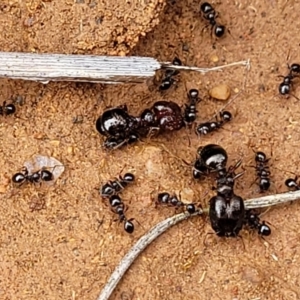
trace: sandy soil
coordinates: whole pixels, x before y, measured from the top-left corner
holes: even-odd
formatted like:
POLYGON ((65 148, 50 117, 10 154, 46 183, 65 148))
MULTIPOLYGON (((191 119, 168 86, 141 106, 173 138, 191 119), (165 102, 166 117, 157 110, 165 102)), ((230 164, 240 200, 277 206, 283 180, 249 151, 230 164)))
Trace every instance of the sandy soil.
MULTIPOLYGON (((198 146, 213 143, 220 144, 228 151, 230 165, 240 158, 247 173, 237 181, 236 193, 245 199, 260 196, 257 184, 251 185, 255 179, 253 151, 263 150, 270 158, 272 186, 268 194, 286 191, 284 180, 300 173, 298 163, 300 103, 294 98, 285 99, 278 95, 279 75, 287 75, 287 63, 300 62, 298 31, 294 21, 298 19, 299 1, 269 1, 213 2, 221 21, 231 30, 219 41, 211 40, 210 29, 201 31, 206 24, 199 14, 199 1, 168 1, 164 11, 160 15, 160 24, 139 41, 133 50, 123 43, 114 43, 115 37, 106 45, 93 30, 96 15, 100 17, 101 7, 90 7, 91 1, 57 3, 53 1, 11 1, 7 4, 0 4, 1 24, 0 43, 2 51, 34 51, 63 53, 128 54, 154 57, 162 61, 171 61, 176 54, 187 65, 210 67, 247 59, 251 60, 250 72, 241 66, 226 69, 222 72, 212 72, 205 75, 180 72, 176 85, 162 94, 154 81, 138 85, 104 86, 97 84, 57 83, 43 84, 8 80, 0 80, 0 93, 2 100, 17 101, 17 114, 0 118, 1 149, 0 201, 1 227, 0 299, 96 299, 116 265, 139 237, 160 221, 175 213, 172 209, 155 207, 154 198, 158 191, 181 192, 183 198, 206 206, 213 193, 211 177, 200 182, 192 179, 191 168, 183 163, 181 158, 193 163, 198 146), (228 108, 234 115, 234 119, 221 130, 205 137, 198 138, 193 131, 187 129, 141 142, 112 152, 105 152, 101 147, 103 139, 95 130, 95 120, 108 107, 126 103, 131 113, 137 114, 157 100, 168 99, 184 105, 188 88, 198 88, 203 99, 198 107, 199 113, 197 122, 209 120, 225 103, 209 99, 208 90, 218 83, 226 83, 231 87, 233 96, 240 93, 228 108), (23 163, 35 154, 52 155, 64 163, 66 170, 53 186, 25 185, 18 187, 11 185, 11 176, 22 168, 23 163), (137 220, 135 233, 128 235, 118 223, 106 202, 101 199, 97 189, 108 180, 119 175, 121 171, 133 172, 138 180, 121 194, 128 208, 127 215, 137 220), (80 30, 78 18, 93 25, 80 30), (28 26, 28 18, 33 18, 36 25, 28 26), (73 122, 76 117, 83 121, 73 122)), ((213 232, 206 218, 196 218, 183 222, 166 232, 144 251, 126 274, 111 299, 300 299, 299 279, 300 249, 300 204, 294 203, 270 209, 261 217, 271 224, 272 234, 263 241, 255 232, 241 231, 242 239, 223 239, 206 233, 213 232)), ((295 79, 293 94, 300 96, 299 80, 295 79)), ((140 15, 141 8, 136 12, 132 11, 133 16, 140 15)), ((136 35, 148 30, 142 28, 136 35)), ((133 5, 145 2, 129 2, 133 5)))

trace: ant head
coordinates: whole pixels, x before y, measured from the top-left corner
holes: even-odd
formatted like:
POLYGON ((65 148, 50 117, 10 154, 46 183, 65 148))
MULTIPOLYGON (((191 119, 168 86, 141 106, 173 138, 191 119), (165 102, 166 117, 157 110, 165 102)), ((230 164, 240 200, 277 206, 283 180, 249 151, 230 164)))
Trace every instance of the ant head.
POLYGON ((123 177, 123 181, 127 182, 125 183, 130 183, 134 181, 135 180, 135 176, 131 173, 125 173, 123 177))
POLYGON ((258 151, 257 153, 256 151, 255 160, 257 162, 265 162, 266 160, 266 154, 264 152, 258 151))
POLYGON ((199 95, 199 91, 196 89, 190 89, 188 93, 189 98, 192 99, 197 99, 199 95))

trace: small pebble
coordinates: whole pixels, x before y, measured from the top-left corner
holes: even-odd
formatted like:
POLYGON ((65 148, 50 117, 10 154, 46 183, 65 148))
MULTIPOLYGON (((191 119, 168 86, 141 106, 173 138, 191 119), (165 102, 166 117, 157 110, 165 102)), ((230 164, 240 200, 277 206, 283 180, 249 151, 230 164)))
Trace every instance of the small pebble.
POLYGON ((225 101, 229 99, 231 93, 230 88, 228 85, 224 84, 220 84, 212 88, 209 92, 210 96, 215 99, 225 101))
POLYGON ((210 58, 211 61, 215 63, 219 61, 219 59, 217 55, 212 55, 210 58))

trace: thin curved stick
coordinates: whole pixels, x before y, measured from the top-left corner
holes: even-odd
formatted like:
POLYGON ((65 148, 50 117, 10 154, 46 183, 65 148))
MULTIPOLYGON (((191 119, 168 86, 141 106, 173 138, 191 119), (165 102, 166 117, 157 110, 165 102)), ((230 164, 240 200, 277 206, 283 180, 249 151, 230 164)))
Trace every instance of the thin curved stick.
MULTIPOLYGON (((207 213, 208 209, 203 209, 205 210, 200 210, 194 214, 185 213, 181 213, 173 216, 161 222, 156 225, 142 237, 136 243, 123 258, 112 274, 106 285, 104 287, 99 296, 96 300, 108 300, 117 285, 125 273, 134 261, 145 248, 154 240, 164 232, 171 227, 184 220, 189 218, 193 216, 198 216, 204 213, 207 213)), ((245 208, 249 209, 267 207, 293 201, 300 199, 300 191, 296 191, 294 192, 290 192, 279 194, 266 196, 258 198, 251 199, 245 201, 245 208)))
POLYGON ((210 68, 206 68, 192 67, 187 66, 173 65, 172 63, 168 62, 162 62, 160 63, 162 68, 167 68, 179 70, 192 71, 196 71, 201 73, 204 74, 211 71, 218 71, 225 68, 240 65, 242 65, 247 67, 247 69, 250 69, 250 59, 248 59, 248 60, 230 63, 226 65, 219 66, 210 68))

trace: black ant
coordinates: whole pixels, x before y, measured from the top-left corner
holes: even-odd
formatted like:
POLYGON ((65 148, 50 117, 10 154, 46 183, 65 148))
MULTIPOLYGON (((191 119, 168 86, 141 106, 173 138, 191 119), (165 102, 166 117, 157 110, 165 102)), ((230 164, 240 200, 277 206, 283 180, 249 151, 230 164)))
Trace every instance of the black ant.
POLYGON ((290 66, 288 64, 288 67, 290 71, 288 75, 286 76, 281 76, 283 75, 278 76, 283 78, 283 80, 279 85, 278 89, 280 94, 284 96, 290 95, 297 99, 298 100, 300 100, 299 98, 294 95, 290 94, 291 90, 291 87, 293 83, 293 79, 299 76, 298 74, 300 74, 300 64, 294 63, 290 66), (296 73, 296 76, 295 74, 296 73))
POLYGON ((207 122, 199 124, 196 128, 196 133, 199 135, 207 135, 207 134, 216 130, 222 127, 225 123, 229 122, 232 118, 232 114, 228 111, 222 111, 224 112, 220 112, 220 119, 219 121, 216 117, 216 121, 212 122, 207 122))
POLYGON ((50 181, 54 179, 53 173, 48 170, 44 169, 39 170, 29 175, 28 169, 25 167, 24 167, 22 172, 14 174, 12 178, 12 181, 17 184, 22 184, 26 181, 33 183, 39 183, 45 181, 50 181))
POLYGON ((158 194, 157 202, 160 204, 172 206, 176 208, 184 207, 188 213, 192 214, 196 212, 196 208, 194 204, 192 203, 187 204, 178 199, 179 198, 175 195, 171 196, 169 193, 165 192, 158 194))
POLYGON ((266 154, 260 151, 258 152, 256 152, 255 157, 256 165, 255 167, 256 171, 259 181, 260 192, 264 192, 268 190, 270 187, 270 177, 269 179, 270 174, 269 167, 267 164, 270 159, 270 158, 266 159, 266 154))
POLYGON ((134 224, 131 222, 134 220, 133 218, 129 219, 126 218, 125 213, 125 206, 121 199, 118 195, 112 195, 109 199, 110 204, 113 212, 117 214, 119 217, 120 224, 122 222, 124 222, 124 230, 128 233, 133 233, 134 229, 134 224))
POLYGON ((15 113, 16 109, 14 104, 6 104, 6 101, 4 101, 2 106, 0 106, 0 115, 10 115, 14 113, 15 113))
POLYGON ((271 234, 271 230, 269 226, 265 223, 265 221, 260 222, 259 214, 255 212, 252 210, 246 210, 245 213, 245 224, 246 224, 251 228, 257 230, 258 234, 262 236, 268 236, 271 234))
POLYGON ((294 179, 290 178, 285 181, 285 185, 290 189, 296 190, 300 190, 300 185, 297 183, 298 177, 297 175, 294 179))
POLYGON ((113 181, 109 181, 101 187, 100 195, 103 197, 109 197, 120 192, 123 189, 130 183, 131 183, 135 180, 135 176, 131 173, 126 173, 122 178, 121 174, 117 179, 113 181))
MULTIPOLYGON (((175 81, 173 77, 179 73, 179 72, 180 71, 176 70, 170 68, 167 68, 165 72, 164 78, 163 79, 159 87, 159 90, 162 91, 169 89, 175 81)), ((177 66, 181 66, 182 64, 181 60, 178 58, 176 56, 172 62, 172 64, 177 66)))
POLYGON ((190 89, 188 93, 188 95, 189 103, 185 105, 184 117, 184 121, 188 124, 190 125, 192 123, 196 120, 196 116, 198 111, 196 109, 196 104, 202 100, 199 97, 199 91, 196 89, 190 89))
POLYGON ((204 19, 208 20, 211 26, 213 32, 215 36, 219 38, 223 36, 225 32, 225 26, 220 24, 216 22, 217 14, 212 5, 206 2, 204 2, 200 7, 200 11, 201 11, 204 18, 204 19))

